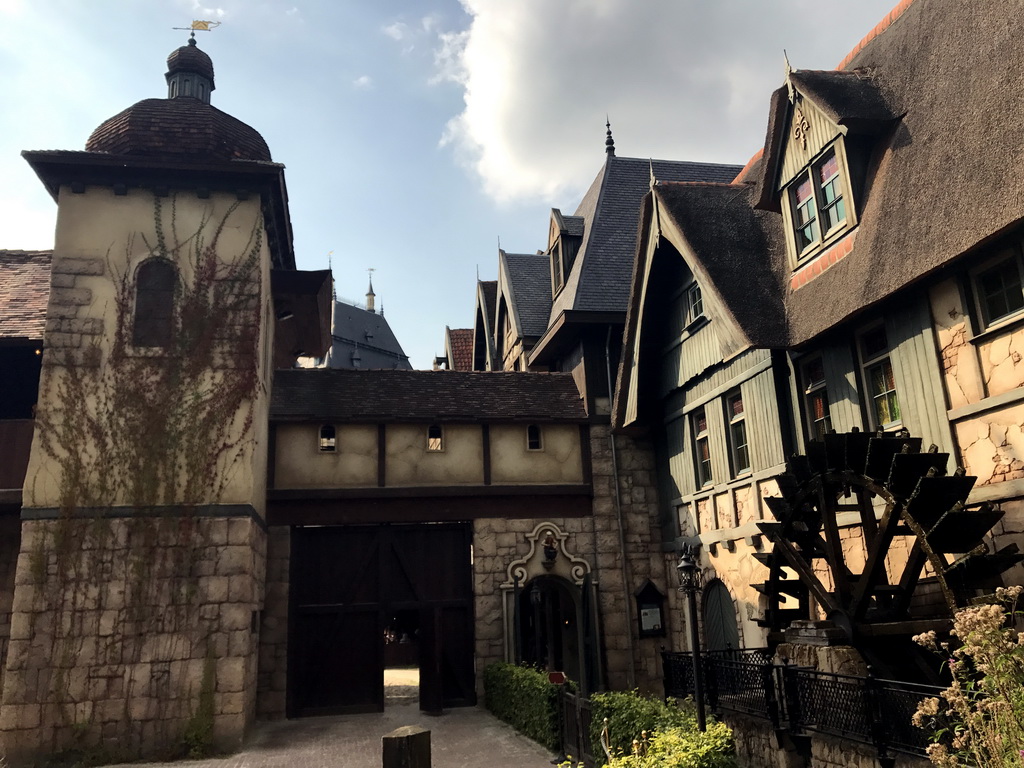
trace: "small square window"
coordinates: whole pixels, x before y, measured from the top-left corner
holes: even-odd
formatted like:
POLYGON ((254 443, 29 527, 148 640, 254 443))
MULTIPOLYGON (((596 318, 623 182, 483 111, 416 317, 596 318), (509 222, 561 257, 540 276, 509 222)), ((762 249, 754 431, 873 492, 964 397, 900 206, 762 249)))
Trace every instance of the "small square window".
POLYGON ((428 452, 439 452, 443 451, 443 431, 441 426, 437 424, 433 424, 428 427, 427 434, 427 448, 428 452))
POLYGON ((535 424, 532 424, 527 426, 527 449, 531 451, 539 451, 543 449, 542 438, 542 434, 540 426, 535 424))
POLYGON ((974 281, 975 293, 983 329, 1015 315, 1024 310, 1024 294, 1021 259, 1018 248, 1014 246, 1003 251, 997 261, 974 273, 974 281))
POLYGON ((332 425, 323 425, 319 431, 319 451, 322 453, 336 452, 337 441, 336 440, 336 428, 332 425))

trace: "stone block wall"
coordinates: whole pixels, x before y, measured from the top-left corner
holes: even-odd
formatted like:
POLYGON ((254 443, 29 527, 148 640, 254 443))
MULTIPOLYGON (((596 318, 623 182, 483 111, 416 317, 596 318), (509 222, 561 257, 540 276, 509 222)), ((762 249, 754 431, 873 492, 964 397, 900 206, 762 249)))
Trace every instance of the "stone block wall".
POLYGON ((268 529, 267 546, 266 594, 261 624, 257 690, 257 705, 256 714, 259 719, 274 720, 286 717, 289 580, 290 554, 290 528, 286 526, 273 526, 268 529))
POLYGON ((10 634, 12 609, 15 583, 15 572, 20 544, 20 519, 16 516, 0 518, 0 691, 2 691, 4 676, 4 670, 10 634))
POLYGON ((255 616, 263 602, 266 538, 264 530, 252 518, 162 517, 25 521, 17 566, 11 632, 0 712, 0 750, 14 766, 70 750, 105 761, 182 755, 190 741, 225 750, 237 749, 254 714, 258 636, 255 616))

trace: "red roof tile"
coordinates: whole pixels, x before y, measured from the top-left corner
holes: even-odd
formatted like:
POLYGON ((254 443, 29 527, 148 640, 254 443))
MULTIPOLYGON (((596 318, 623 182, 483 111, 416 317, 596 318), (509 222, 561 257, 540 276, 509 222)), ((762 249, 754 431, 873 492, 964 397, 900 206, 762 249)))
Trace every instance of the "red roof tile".
POLYGON ((473 369, 473 329, 448 329, 449 342, 451 346, 452 358, 449 362, 452 370, 463 371, 469 371, 473 369))
POLYGON ((44 332, 46 312, 50 288, 50 274, 52 251, 30 251, 0 250, 0 338, 22 338, 41 340, 44 332))

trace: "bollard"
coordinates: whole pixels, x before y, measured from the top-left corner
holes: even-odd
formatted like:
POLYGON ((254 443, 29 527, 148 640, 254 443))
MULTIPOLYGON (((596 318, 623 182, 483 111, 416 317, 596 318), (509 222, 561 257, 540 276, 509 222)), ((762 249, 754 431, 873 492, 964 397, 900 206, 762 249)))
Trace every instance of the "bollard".
POLYGON ((382 737, 382 768, 431 768, 430 731, 418 726, 403 726, 382 737))

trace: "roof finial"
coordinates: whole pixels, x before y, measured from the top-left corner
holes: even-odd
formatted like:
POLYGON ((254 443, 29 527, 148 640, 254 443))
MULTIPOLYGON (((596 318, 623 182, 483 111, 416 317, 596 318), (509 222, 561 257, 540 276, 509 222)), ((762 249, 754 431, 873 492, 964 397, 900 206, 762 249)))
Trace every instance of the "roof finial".
POLYGON ((368 268, 367 271, 369 275, 369 286, 366 295, 366 308, 370 313, 375 313, 374 301, 375 295, 372 284, 372 273, 376 270, 373 268, 368 268))
POLYGON ((611 156, 615 156, 615 147, 610 125, 610 119, 606 114, 606 139, 605 143, 606 149, 606 153, 611 156))
POLYGON ((649 185, 649 189, 652 190, 657 186, 658 182, 654 171, 653 164, 653 159, 649 157, 649 166, 650 172, 649 185))

